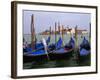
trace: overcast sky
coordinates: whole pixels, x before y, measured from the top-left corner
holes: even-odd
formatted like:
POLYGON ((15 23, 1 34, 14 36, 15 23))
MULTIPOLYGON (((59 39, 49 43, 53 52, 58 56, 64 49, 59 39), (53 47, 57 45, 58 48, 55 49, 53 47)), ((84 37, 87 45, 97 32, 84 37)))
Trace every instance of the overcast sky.
POLYGON ((71 13, 67 12, 53 12, 39 11, 30 11, 24 10, 23 13, 23 24, 24 22, 23 26, 23 30, 24 34, 32 34, 30 33, 31 29, 31 15, 34 14, 34 18, 35 30, 36 33, 39 33, 45 30, 49 29, 50 25, 53 31, 55 23, 56 22, 60 22, 61 25, 64 25, 64 27, 68 27, 66 26, 68 25, 73 28, 77 25, 78 25, 78 28, 81 29, 85 29, 89 30, 89 24, 91 20, 91 14, 83 13, 77 13, 69 12, 71 13))

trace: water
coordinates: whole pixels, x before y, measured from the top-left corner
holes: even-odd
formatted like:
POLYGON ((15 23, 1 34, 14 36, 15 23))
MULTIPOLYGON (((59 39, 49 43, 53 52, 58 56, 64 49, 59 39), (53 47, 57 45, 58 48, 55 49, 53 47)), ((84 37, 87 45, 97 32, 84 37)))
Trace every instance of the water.
POLYGON ((37 62, 39 61, 34 62, 36 61, 25 63, 24 62, 23 68, 26 69, 33 69, 46 68, 51 68, 64 67, 72 67, 85 66, 90 66, 91 65, 90 58, 87 59, 83 61, 80 61, 76 58, 74 58, 74 54, 70 59, 58 60, 44 60, 37 62))
MULTIPOLYGON (((90 58, 88 58, 82 61, 79 61, 78 57, 77 57, 76 53, 72 53, 74 54, 68 59, 60 60, 47 60, 49 59, 40 61, 35 61, 24 63, 23 64, 23 69, 30 69, 45 68, 49 68, 64 67, 70 67, 85 66, 90 66, 91 65, 90 58)), ((43 38, 47 39, 48 37, 48 35, 36 35, 37 41, 40 42, 42 38, 43 38)), ((69 35, 64 35, 63 40, 64 44, 68 43, 68 41, 69 41, 71 36, 69 35)), ((28 43, 29 45, 31 42, 31 35, 27 34, 25 35, 24 36, 25 39, 28 43)), ((83 39, 80 34, 79 36, 78 34, 78 45, 80 45, 83 39)), ((50 43, 55 43, 55 35, 52 35, 50 43)), ((88 34, 84 34, 84 36, 85 36, 88 41, 89 39, 89 38, 88 34)), ((60 35, 57 35, 57 41, 59 39, 60 35)))
MULTIPOLYGON (((67 34, 68 35, 63 35, 63 43, 65 44, 69 42, 71 35, 67 34)), ((42 39, 43 38, 47 39, 49 35, 36 35, 37 40, 39 43, 42 39)), ((25 33, 24 38, 28 43, 29 45, 31 42, 31 35, 30 34, 26 34, 25 33)), ((82 35, 78 35, 78 44, 81 44, 82 40, 83 40, 82 35)), ((51 35, 51 38, 50 43, 55 43, 55 35, 51 35)), ((89 35, 88 34, 84 34, 84 36, 85 36, 88 41, 89 39, 89 35)), ((62 35, 57 35, 57 39, 58 41, 59 37, 62 37, 62 35)))

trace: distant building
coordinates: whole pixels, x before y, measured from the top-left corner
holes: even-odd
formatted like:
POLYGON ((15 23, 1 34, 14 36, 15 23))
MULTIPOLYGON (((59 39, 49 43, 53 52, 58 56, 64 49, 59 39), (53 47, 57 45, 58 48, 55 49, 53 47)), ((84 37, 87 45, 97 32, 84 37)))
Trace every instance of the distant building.
MULTIPOLYGON (((85 29, 81 30, 83 29, 78 29, 77 32, 79 34, 87 34, 89 32, 85 29)), ((73 35, 75 33, 75 29, 73 28, 71 32, 73 35)))
POLYGON ((50 33, 50 31, 49 30, 45 30, 45 31, 38 34, 43 35, 49 35, 50 33))
MULTIPOLYGON (((42 35, 46 35, 55 34, 56 33, 57 34, 61 34, 59 33, 63 34, 61 33, 66 34, 66 33, 68 34, 72 33, 70 34, 75 34, 75 29, 73 28, 65 29, 65 28, 61 30, 60 29, 60 33, 59 30, 55 32, 55 31, 52 30, 51 33, 49 30, 45 30, 45 31, 38 34, 42 35)), ((85 29, 81 30, 83 29, 78 29, 77 32, 79 34, 87 34, 89 32, 85 29)))

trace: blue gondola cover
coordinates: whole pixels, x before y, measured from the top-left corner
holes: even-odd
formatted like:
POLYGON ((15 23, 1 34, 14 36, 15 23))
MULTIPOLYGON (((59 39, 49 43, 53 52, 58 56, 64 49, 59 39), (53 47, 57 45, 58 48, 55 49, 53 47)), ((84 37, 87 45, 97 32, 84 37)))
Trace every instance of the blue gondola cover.
POLYGON ((60 37, 56 44, 56 49, 58 49, 62 47, 62 41, 61 37, 60 37))
POLYGON ((69 42, 69 43, 72 47, 73 49, 75 46, 75 42, 73 38, 71 37, 70 41, 69 42))
POLYGON ((46 41, 47 45, 49 44, 50 40, 50 35, 46 41))

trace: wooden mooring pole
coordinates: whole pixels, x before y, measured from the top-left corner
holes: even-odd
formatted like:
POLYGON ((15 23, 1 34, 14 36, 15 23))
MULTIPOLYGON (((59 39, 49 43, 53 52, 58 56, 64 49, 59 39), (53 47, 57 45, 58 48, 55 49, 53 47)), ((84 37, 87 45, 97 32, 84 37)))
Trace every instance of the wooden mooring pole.
POLYGON ((31 46, 34 51, 35 48, 35 34, 34 21, 34 15, 32 13, 31 18, 31 46))

